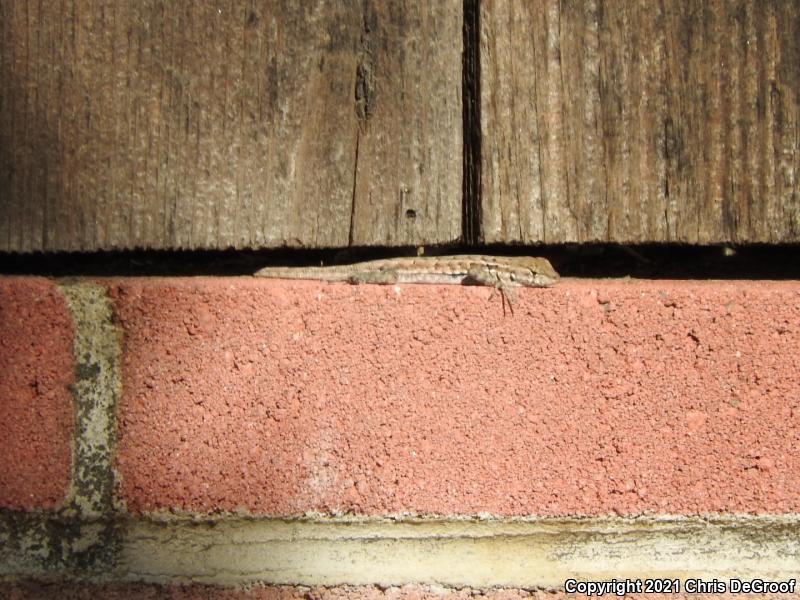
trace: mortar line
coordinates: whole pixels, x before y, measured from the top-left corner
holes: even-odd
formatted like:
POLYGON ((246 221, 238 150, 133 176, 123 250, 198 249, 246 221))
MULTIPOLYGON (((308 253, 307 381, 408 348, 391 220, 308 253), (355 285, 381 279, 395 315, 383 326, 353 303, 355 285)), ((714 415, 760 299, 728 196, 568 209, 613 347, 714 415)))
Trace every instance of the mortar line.
POLYGON ((322 586, 353 585, 433 585, 457 588, 487 589, 496 587, 560 590, 567 579, 604 580, 615 578, 756 578, 787 580, 798 577, 796 566, 800 560, 800 522, 796 516, 685 517, 674 515, 631 519, 604 517, 577 519, 544 518, 538 521, 493 520, 396 522, 377 519, 355 523, 334 519, 295 522, 266 518, 155 521, 147 516, 127 519, 118 580, 170 584, 184 582, 231 586, 256 584, 322 586))
POLYGON ((73 343, 74 381, 71 387, 74 411, 74 425, 69 487, 61 507, 53 511, 0 510, 0 580, 11 578, 82 580, 112 576, 119 561, 122 528, 114 498, 115 477, 113 463, 116 434, 116 406, 120 393, 121 334, 113 319, 112 304, 104 286, 88 281, 61 282, 58 288, 64 298, 74 325, 73 343))
POLYGON ((75 422, 71 484, 65 508, 67 516, 75 516, 85 520, 112 516, 114 511, 114 487, 115 477, 112 464, 116 438, 116 406, 120 391, 120 332, 113 322, 113 309, 105 287, 92 282, 82 281, 59 286, 66 300, 75 328, 73 344, 75 380, 72 390, 75 407, 75 422))

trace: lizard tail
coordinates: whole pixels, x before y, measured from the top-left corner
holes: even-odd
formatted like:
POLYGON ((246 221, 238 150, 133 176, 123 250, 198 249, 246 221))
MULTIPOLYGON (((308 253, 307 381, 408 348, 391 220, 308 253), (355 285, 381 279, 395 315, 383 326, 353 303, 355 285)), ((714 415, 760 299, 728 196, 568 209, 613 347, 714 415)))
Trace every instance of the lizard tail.
POLYGON ((348 274, 333 267, 265 267, 255 272, 253 276, 280 279, 322 280, 324 281, 335 282, 339 281, 344 282, 349 280, 348 274))

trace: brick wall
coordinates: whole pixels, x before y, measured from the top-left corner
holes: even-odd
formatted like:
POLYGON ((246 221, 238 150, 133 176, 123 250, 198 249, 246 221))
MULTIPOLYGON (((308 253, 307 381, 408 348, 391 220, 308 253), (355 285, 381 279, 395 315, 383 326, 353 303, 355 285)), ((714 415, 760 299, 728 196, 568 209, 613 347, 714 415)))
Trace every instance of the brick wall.
POLYGON ((753 281, 714 282, 565 280, 551 289, 519 291, 511 314, 490 289, 452 286, 357 286, 231 278, 120 279, 53 282, 36 278, 2 278, 0 289, 0 593, 9 597, 277 598, 523 596, 564 591, 565 580, 678 578, 685 593, 687 582, 759 578, 787 583, 797 578, 800 562, 800 369, 800 283, 753 281))

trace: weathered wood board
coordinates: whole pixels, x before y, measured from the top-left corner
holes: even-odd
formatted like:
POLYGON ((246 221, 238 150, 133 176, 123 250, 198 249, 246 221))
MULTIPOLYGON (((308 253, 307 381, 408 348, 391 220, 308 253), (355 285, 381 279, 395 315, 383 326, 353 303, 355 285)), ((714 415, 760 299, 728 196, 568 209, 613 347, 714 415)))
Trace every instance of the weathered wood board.
POLYGON ((488 242, 769 242, 800 241, 800 4, 795 0, 539 0, 532 2, 481 0, 481 182, 483 238, 488 242))
POLYGON ((0 1, 0 251, 180 248, 338 247, 352 245, 393 245, 447 242, 460 237, 462 165, 461 67, 462 1, 452 0, 430 3, 401 0, 350 2, 286 2, 282 0, 65 0, 58 2, 0 1))

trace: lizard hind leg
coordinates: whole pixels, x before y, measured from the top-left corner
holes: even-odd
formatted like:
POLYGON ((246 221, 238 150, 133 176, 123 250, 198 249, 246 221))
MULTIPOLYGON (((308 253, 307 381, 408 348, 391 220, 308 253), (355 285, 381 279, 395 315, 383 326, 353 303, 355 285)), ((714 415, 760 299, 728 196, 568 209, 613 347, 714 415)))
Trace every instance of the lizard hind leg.
POLYGON ((368 284, 391 285, 399 282, 399 274, 396 270, 386 269, 388 270, 366 271, 360 271, 352 273, 348 278, 348 282, 352 284, 368 284))

